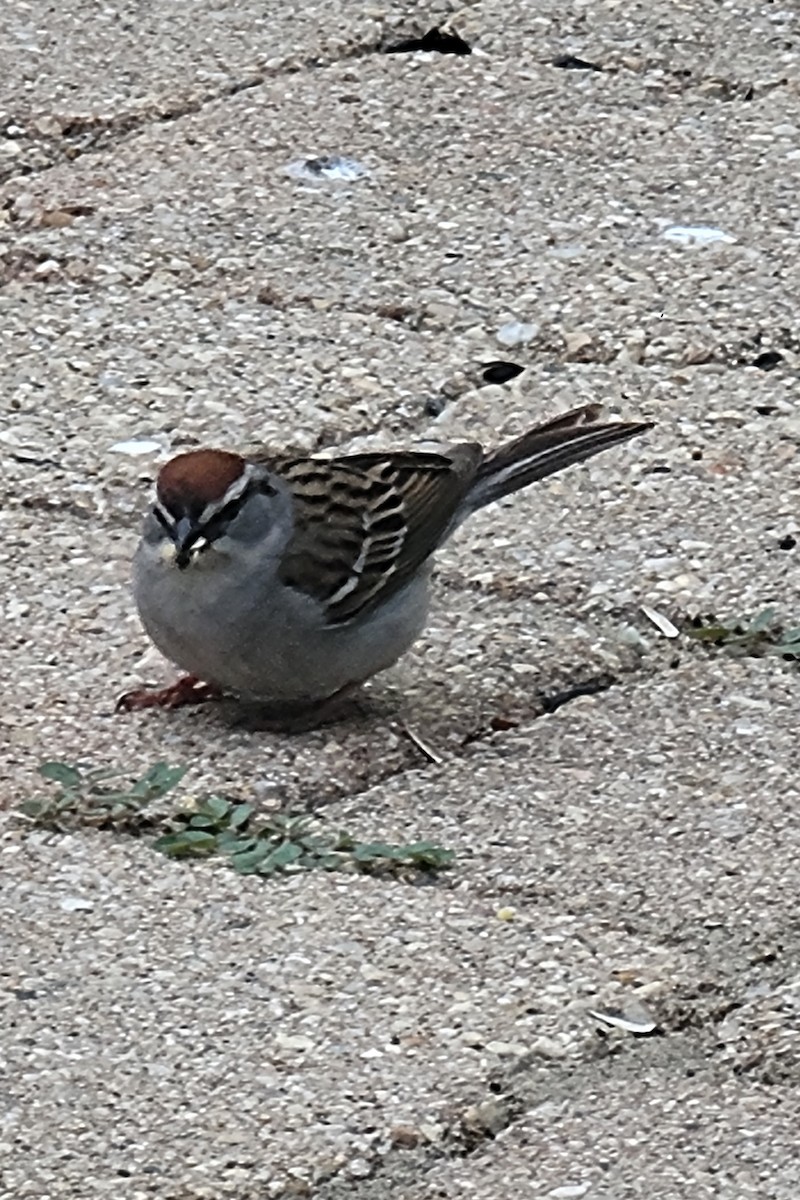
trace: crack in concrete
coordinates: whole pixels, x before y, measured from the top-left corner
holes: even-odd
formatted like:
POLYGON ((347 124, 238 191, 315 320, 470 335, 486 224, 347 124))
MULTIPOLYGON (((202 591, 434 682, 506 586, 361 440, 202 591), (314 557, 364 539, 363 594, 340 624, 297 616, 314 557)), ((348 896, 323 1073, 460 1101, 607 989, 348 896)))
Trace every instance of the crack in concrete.
MULTIPOLYGON (((46 161, 34 164, 24 162, 24 154, 16 155, 4 166, 0 166, 0 186, 12 179, 28 178, 42 174, 56 166, 120 145, 129 137, 154 125, 171 123, 200 112, 209 105, 262 86, 274 79, 307 71, 320 70, 344 62, 383 52, 383 40, 356 43, 335 55, 308 55, 298 60, 287 59, 284 65, 256 70, 215 89, 206 89, 199 93, 181 98, 165 95, 160 99, 139 109, 108 116, 84 116, 65 118, 59 133, 51 135, 40 133, 24 140, 29 143, 32 154, 38 150, 46 156, 46 161)), ((25 120, 14 118, 13 123, 25 128, 25 120)), ((24 139, 15 138, 19 145, 24 139)))
POLYGON ((12 178, 29 177, 41 174, 66 161, 74 161, 88 153, 96 153, 121 143, 128 137, 152 125, 174 122, 185 116, 199 112, 209 104, 228 98, 245 90, 263 85, 269 77, 266 73, 259 73, 231 83, 214 91, 206 91, 202 95, 181 100, 165 98, 163 102, 139 111, 122 113, 107 117, 100 116, 78 117, 67 120, 61 128, 60 135, 40 136, 31 139, 31 147, 50 151, 48 160, 40 166, 20 163, 15 158, 6 168, 0 168, 0 185, 12 178))
POLYGON ((598 1064, 602 1062, 604 1080, 617 1080, 623 1087, 632 1075, 648 1068, 693 1073, 703 1069, 716 1076, 729 1074, 713 1057, 714 1034, 689 1026, 666 1037, 612 1038, 586 1036, 585 1057, 550 1061, 535 1053, 523 1056, 512 1065, 489 1073, 484 1094, 453 1103, 443 1112, 442 1135, 438 1141, 425 1140, 424 1132, 419 1130, 419 1141, 413 1145, 410 1138, 394 1145, 375 1164, 371 1177, 358 1181, 338 1175, 317 1186, 312 1193, 323 1200, 406 1200, 435 1166, 481 1152, 502 1133, 514 1127, 526 1115, 544 1103, 563 1104, 590 1093, 595 1086, 598 1064))
MULTIPOLYGON (((751 1074, 764 1086, 794 1086, 797 1068, 793 1062, 784 1063, 779 1052, 767 1059, 760 1053, 748 1054, 746 1045, 731 1055, 719 1039, 718 1025, 740 1009, 750 986, 764 987, 762 959, 754 960, 744 940, 737 961, 722 959, 712 965, 723 973, 716 982, 699 982, 696 988, 678 990, 659 1002, 659 1033, 639 1037, 601 1030, 588 1031, 578 1057, 549 1059, 534 1050, 517 1058, 509 1067, 498 1067, 487 1074, 484 1093, 449 1103, 441 1112, 439 1140, 426 1139, 425 1131, 403 1127, 385 1155, 376 1161, 370 1178, 356 1181, 338 1174, 313 1189, 321 1200, 407 1200, 437 1165, 476 1154, 543 1104, 566 1105, 596 1091, 599 1070, 605 1084, 616 1082, 623 1089, 633 1077, 649 1071, 689 1077, 702 1074, 722 1084, 733 1075, 751 1074)), ((782 962, 769 965, 778 982, 793 979, 797 948, 783 947, 782 962)))

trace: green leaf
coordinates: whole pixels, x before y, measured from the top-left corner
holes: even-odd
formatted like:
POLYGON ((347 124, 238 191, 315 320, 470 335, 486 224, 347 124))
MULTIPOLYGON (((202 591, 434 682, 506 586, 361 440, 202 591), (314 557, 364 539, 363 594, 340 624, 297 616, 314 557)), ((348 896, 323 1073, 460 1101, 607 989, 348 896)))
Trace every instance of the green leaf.
POLYGON ((431 869, 440 869, 451 865, 455 859, 455 853, 451 850, 437 846, 429 842, 418 842, 404 847, 408 857, 418 866, 431 869))
POLYGON ((395 859, 404 858, 403 847, 385 843, 376 842, 374 843, 356 843, 352 851, 353 858, 357 861, 361 862, 373 859, 395 859))
POLYGON ((755 616, 750 623, 747 629, 747 633, 760 633, 764 632, 773 624, 776 613, 775 608, 767 607, 755 616))
POLYGON ((298 817, 282 813, 272 813, 257 830, 259 836, 281 841, 299 841, 302 837, 311 835, 316 825, 314 820, 305 816, 298 817))
POLYGON ((800 627, 794 628, 784 631, 781 640, 785 643, 791 643, 800 642, 800 627))
POLYGON ((227 825, 230 812, 232 807, 231 802, 223 797, 216 795, 210 795, 202 800, 198 805, 197 810, 198 815, 203 815, 214 821, 218 825, 223 824, 227 825))
POLYGON ((237 853, 243 853, 252 849, 257 845, 257 840, 238 831, 229 828, 216 833, 217 848, 220 853, 230 855, 237 853))
POLYGON ((213 852, 216 847, 216 840, 213 834, 203 831, 189 829, 167 834, 155 840, 153 848, 171 857, 196 857, 208 855, 213 852))
POLYGON ((266 815, 269 826, 276 830, 284 832, 288 831, 294 822, 302 819, 290 816, 292 815, 282 812, 272 812, 264 815, 266 815))
POLYGON ((730 636, 732 632, 728 627, 721 625, 711 625, 713 626, 695 627, 687 628, 685 631, 688 636, 701 641, 712 641, 716 642, 721 641, 730 636))
POLYGON ((187 823, 187 828, 200 829, 205 829, 216 833, 217 825, 216 819, 201 812, 190 815, 190 817, 187 823))
POLYGON ((82 774, 77 767, 58 761, 47 761, 40 764, 38 768, 40 775, 49 780, 59 783, 68 788, 77 789, 82 784, 82 774))
POLYGON ((292 839, 296 844, 302 847, 304 851, 313 856, 325 855, 331 848, 330 840, 324 837, 320 833, 301 836, 292 839))
POLYGON ((236 830, 240 829, 248 823, 253 812, 253 806, 248 803, 240 803, 231 807, 228 816, 228 825, 230 829, 236 830))
POLYGON ((52 811, 51 805, 49 799, 43 798, 31 797, 21 802, 18 807, 20 812, 33 819, 37 819, 46 815, 52 811))
POLYGON ((282 868, 298 861, 302 854, 302 847, 297 843, 290 841, 286 841, 271 852, 268 861, 273 868, 282 868))
POLYGON ((144 800, 150 800, 158 798, 170 791, 179 783, 189 769, 184 766, 171 766, 165 762, 158 762, 151 768, 131 787, 129 795, 144 800))
POLYGON ((780 655, 784 655, 788 654, 800 656, 800 639, 790 641, 786 641, 769 647, 769 653, 780 655))
POLYGON ((289 841, 285 841, 275 848, 259 862, 255 869, 260 875, 270 875, 284 869, 293 864, 298 863, 302 855, 302 848, 296 843, 289 841))
POLYGON ((247 874, 256 872, 263 861, 270 856, 272 847, 270 842, 266 840, 257 840, 252 849, 231 854, 230 860, 233 867, 238 873, 247 874))

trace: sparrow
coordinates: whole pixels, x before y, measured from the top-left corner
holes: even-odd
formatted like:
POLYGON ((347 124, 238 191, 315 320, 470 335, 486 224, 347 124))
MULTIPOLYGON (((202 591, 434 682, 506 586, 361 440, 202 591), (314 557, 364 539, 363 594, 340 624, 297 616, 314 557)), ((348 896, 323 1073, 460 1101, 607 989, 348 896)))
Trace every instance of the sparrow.
POLYGON ((122 695, 117 708, 172 707, 227 693, 260 705, 279 719, 318 710, 396 662, 422 632, 428 615, 430 580, 435 553, 471 514, 543 478, 651 429, 652 422, 604 422, 599 405, 588 405, 559 416, 488 453, 477 443, 456 444, 439 453, 411 450, 359 453, 330 458, 235 453, 225 449, 196 449, 177 455, 161 467, 134 561, 134 597, 144 628, 159 651, 189 674, 160 691, 139 690, 122 695))

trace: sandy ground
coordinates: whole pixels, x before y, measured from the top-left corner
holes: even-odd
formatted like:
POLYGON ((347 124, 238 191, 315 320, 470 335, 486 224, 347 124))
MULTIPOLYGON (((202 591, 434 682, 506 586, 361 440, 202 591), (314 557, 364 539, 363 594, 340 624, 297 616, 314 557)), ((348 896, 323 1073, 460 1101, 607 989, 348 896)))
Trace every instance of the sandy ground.
POLYGON ((764 3, 476 3, 464 8, 338 4, 265 14, 264 4, 76 4, 61 12, 8 0, 0 34, 0 314, 2 642, 2 985, 0 1197, 181 1200, 503 1198, 797 1198, 800 1101, 796 664, 772 655, 735 657, 660 631, 640 610, 648 604, 681 628, 696 615, 737 622, 771 606, 785 627, 800 625, 797 519, 800 482, 797 165, 800 160, 800 29, 795 8, 764 3), (658 422, 653 433, 477 516, 440 555, 432 623, 412 653, 371 687, 372 714, 297 738, 245 732, 215 706, 168 714, 114 715, 120 691, 173 676, 146 643, 127 592, 130 559, 157 465, 180 446, 261 442, 304 450, 509 436, 544 416, 590 400, 658 422), (315 810, 364 839, 429 840, 456 850, 455 868, 432 884, 314 873, 268 882, 237 876, 218 863, 171 863, 140 840, 80 829, 64 835, 26 829, 10 810, 44 788, 35 768, 48 758, 142 772, 159 759, 189 767, 184 792, 226 791, 274 808, 315 810), (387 44, 447 23, 474 47, 471 56, 382 53, 387 44), (295 178, 286 166, 321 155, 346 155, 366 168, 353 182, 295 178), (600 677, 612 686, 543 716, 543 698, 600 677), (501 358, 526 367, 513 384, 480 386, 480 365, 501 358), (656 1028, 646 1035, 605 1023, 594 1012, 644 1013, 656 1028), (508 323, 533 325, 525 345, 503 345, 508 323), (569 55, 601 69, 565 69, 553 61, 569 55), (410 727, 432 747, 434 762, 405 734, 410 727))

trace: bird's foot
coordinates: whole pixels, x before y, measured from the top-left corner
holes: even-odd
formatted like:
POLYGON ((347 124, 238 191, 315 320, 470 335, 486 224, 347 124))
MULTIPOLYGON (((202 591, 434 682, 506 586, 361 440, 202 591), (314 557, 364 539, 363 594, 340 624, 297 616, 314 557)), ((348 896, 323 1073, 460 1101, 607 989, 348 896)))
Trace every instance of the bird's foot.
POLYGON ((151 708, 173 709, 222 698, 223 692, 216 685, 204 683, 193 675, 185 675, 169 686, 154 690, 142 688, 123 693, 116 702, 115 711, 120 712, 136 711, 151 708))

